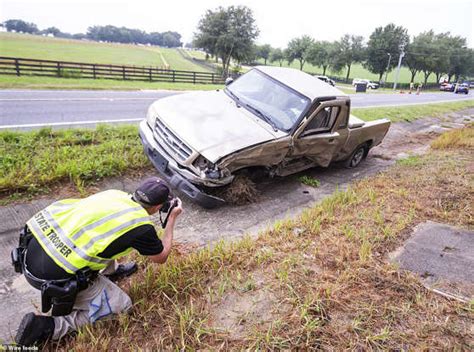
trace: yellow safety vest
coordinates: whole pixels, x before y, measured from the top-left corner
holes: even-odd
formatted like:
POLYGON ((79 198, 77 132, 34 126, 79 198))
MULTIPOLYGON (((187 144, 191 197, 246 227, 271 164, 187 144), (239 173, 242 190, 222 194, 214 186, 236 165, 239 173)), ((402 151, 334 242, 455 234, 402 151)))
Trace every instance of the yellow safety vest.
POLYGON ((105 268, 111 260, 124 256, 130 252, 132 247, 110 258, 102 258, 97 255, 102 252, 115 240, 127 232, 139 226, 147 224, 153 225, 148 214, 144 208, 132 200, 129 194, 116 190, 101 192, 84 199, 67 199, 56 202, 39 212, 27 222, 27 225, 44 250, 55 262, 60 267, 72 274, 78 270, 87 267, 93 270, 99 270, 105 268))

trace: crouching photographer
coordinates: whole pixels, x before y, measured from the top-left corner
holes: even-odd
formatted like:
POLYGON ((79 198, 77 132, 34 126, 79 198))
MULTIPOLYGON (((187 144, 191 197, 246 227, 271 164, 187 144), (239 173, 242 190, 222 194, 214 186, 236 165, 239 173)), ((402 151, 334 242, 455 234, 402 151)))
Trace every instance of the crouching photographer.
POLYGON ((55 202, 39 212, 29 220, 20 235, 20 246, 12 251, 12 260, 16 271, 24 274, 26 279, 32 286, 41 291, 42 313, 51 312, 51 316, 29 313, 24 316, 19 326, 15 340, 19 345, 30 346, 51 339, 56 340, 77 329, 81 326, 118 313, 127 311, 132 305, 131 298, 113 282, 136 272, 137 266, 134 262, 117 265, 115 260, 130 253, 133 249, 146 256, 156 263, 165 263, 171 250, 175 223, 182 210, 181 200, 172 196, 169 187, 157 177, 145 179, 132 195, 118 190, 110 190, 98 193, 83 199, 67 199, 55 202), (168 213, 162 224, 165 233, 160 241, 149 215, 159 212, 168 213))

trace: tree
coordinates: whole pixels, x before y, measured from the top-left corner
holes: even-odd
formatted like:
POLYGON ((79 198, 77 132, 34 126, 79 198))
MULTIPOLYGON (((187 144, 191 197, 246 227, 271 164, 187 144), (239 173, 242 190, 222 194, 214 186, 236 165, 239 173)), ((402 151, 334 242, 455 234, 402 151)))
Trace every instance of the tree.
POLYGON ((269 44, 265 44, 256 47, 256 54, 257 58, 261 58, 264 59, 264 65, 266 65, 270 55, 272 48, 269 44))
POLYGON ((49 27, 41 31, 42 33, 47 34, 51 34, 56 37, 61 31, 56 27, 49 27))
POLYGON ((87 33, 87 38, 98 41, 103 41, 125 43, 138 43, 145 44, 149 43, 155 45, 170 47, 178 47, 182 46, 181 35, 176 32, 168 31, 163 33, 153 32, 149 34, 139 29, 131 29, 124 27, 117 27, 108 25, 106 26, 93 26, 88 28, 87 33))
POLYGON ((310 49, 314 43, 314 41, 311 37, 307 35, 303 35, 302 37, 293 39, 288 43, 288 47, 285 51, 288 62, 290 65, 294 60, 298 60, 300 64, 300 70, 303 70, 303 67, 306 62, 308 58, 310 49))
POLYGON ((214 11, 208 10, 201 19, 198 25, 198 30, 194 37, 194 42, 195 46, 203 49, 208 53, 222 60, 223 70, 223 76, 227 76, 231 58, 240 63, 247 59, 252 55, 253 43, 259 32, 256 26, 251 9, 245 6, 230 6, 226 8, 220 7, 214 11))
POLYGON ((413 83, 416 75, 421 69, 421 61, 419 56, 417 55, 416 50, 417 50, 416 45, 416 36, 413 43, 411 43, 407 44, 406 49, 406 54, 404 60, 404 65, 408 68, 411 73, 411 78, 410 82, 413 83))
POLYGON ((162 45, 166 47, 182 47, 181 36, 179 33, 169 31, 167 32, 162 33, 162 45))
POLYGON ((449 32, 445 33, 437 34, 434 39, 433 58, 434 63, 433 67, 433 71, 436 76, 436 82, 440 81, 441 76, 449 71, 449 65, 450 59, 449 61, 450 44, 451 38, 449 32))
POLYGON ((424 82, 426 86, 429 77, 432 73, 436 73, 436 81, 439 82, 441 75, 448 72, 449 68, 450 38, 449 33, 445 33, 436 35, 432 30, 421 33, 413 38, 413 42, 407 46, 407 53, 405 63, 409 68, 412 74, 411 82, 413 82, 416 72, 421 71, 424 75, 424 82))
POLYGON ((435 55, 434 49, 436 44, 434 32, 431 29, 430 31, 422 33, 417 37, 420 43, 416 47, 416 55, 419 56, 420 64, 420 69, 424 75, 424 84, 426 85, 429 77, 435 69, 436 61, 435 63, 434 53, 435 55))
POLYGON ((362 62, 364 58, 365 53, 365 49, 363 43, 364 38, 361 36, 357 36, 346 34, 338 41, 335 44, 334 54, 335 58, 333 66, 336 71, 340 71, 343 67, 347 67, 346 80, 347 82, 349 80, 351 65, 356 62, 362 62))
POLYGON ((279 48, 275 48, 277 49, 273 49, 270 55, 269 59, 271 63, 278 62, 280 67, 282 66, 283 61, 285 58, 285 56, 283 50, 279 48))
POLYGON ((379 27, 374 30, 369 39, 367 47, 367 58, 364 67, 373 73, 379 74, 379 80, 380 82, 387 68, 388 57, 387 53, 391 55, 392 59, 388 68, 389 71, 395 67, 398 63, 398 57, 409 41, 409 37, 406 29, 401 26, 396 26, 392 23, 384 27, 379 27))
POLYGON ((456 81, 460 79, 460 77, 465 75, 469 73, 470 68, 473 64, 472 59, 472 49, 468 49, 466 46, 466 39, 458 36, 448 38, 449 54, 448 52, 449 58, 448 72, 449 81, 454 76, 456 81))
POLYGON ((326 75, 326 71, 328 67, 333 66, 335 57, 335 43, 331 43, 326 41, 316 41, 309 50, 308 57, 308 62, 315 66, 319 66, 319 67, 323 68, 323 75, 326 75))
POLYGON ((3 25, 9 32, 13 31, 17 32, 28 33, 33 34, 38 32, 38 28, 37 28, 36 24, 23 21, 24 20, 12 19, 4 22, 3 25))
POLYGON ((148 42, 153 45, 161 46, 163 42, 163 34, 158 32, 152 32, 148 34, 148 42))

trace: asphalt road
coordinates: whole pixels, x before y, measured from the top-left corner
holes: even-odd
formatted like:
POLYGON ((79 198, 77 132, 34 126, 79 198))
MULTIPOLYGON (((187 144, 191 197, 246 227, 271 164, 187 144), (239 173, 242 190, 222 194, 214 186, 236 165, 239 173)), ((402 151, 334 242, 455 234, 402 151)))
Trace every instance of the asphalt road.
MULTIPOLYGON (((92 125, 99 122, 106 123, 136 123, 145 117, 147 108, 153 101, 180 92, 168 91, 126 91, 42 90, 0 90, 0 129, 25 129, 38 128, 49 125, 57 127, 63 127, 92 125)), ((351 94, 353 108, 384 106, 395 106, 472 99, 472 92, 468 95, 459 95, 447 92, 440 93, 404 94, 351 94)))

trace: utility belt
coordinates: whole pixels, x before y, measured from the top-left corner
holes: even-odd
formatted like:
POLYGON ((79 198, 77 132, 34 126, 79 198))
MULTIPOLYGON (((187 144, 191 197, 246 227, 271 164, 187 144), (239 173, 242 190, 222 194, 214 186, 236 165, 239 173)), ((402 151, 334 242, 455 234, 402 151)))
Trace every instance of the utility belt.
POLYGON ((34 236, 26 225, 20 233, 19 246, 11 251, 12 264, 17 273, 23 273, 28 283, 38 290, 41 290, 42 312, 45 313, 52 309, 52 316, 61 316, 71 314, 77 294, 82 290, 86 289, 97 276, 97 272, 92 270, 87 267, 78 271, 69 278, 54 280, 46 280, 35 277, 28 269, 26 262, 26 255, 29 242, 34 236))

